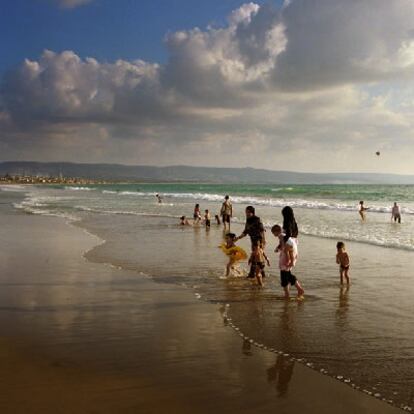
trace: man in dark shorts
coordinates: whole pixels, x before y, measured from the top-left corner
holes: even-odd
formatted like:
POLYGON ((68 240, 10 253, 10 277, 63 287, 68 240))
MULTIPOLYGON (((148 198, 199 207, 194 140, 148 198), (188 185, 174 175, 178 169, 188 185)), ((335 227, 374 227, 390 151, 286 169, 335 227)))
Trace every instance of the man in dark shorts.
MULTIPOLYGON (((261 248, 265 248, 265 230, 260 218, 255 215, 255 208, 252 206, 248 206, 245 211, 246 217, 246 221, 245 228, 241 235, 236 238, 235 241, 249 235, 251 242, 252 248, 252 252, 254 251, 255 247, 259 245, 261 248)), ((255 278, 255 266, 253 262, 248 275, 249 278, 255 278)))
POLYGON ((226 229, 228 223, 228 229, 230 232, 230 222, 232 215, 232 205, 229 199, 229 195, 225 195, 225 200, 222 205, 220 213, 222 217, 222 221, 224 225, 224 229, 226 229))

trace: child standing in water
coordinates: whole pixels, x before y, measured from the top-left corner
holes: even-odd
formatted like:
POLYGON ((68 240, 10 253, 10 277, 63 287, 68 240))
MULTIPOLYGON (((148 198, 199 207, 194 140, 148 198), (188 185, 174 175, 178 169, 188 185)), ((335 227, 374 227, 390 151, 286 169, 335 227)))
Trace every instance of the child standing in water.
POLYGON ((233 233, 227 233, 225 237, 225 242, 220 247, 225 254, 229 257, 229 261, 226 266, 226 277, 230 276, 231 271, 238 273, 240 273, 235 266, 238 261, 245 260, 247 256, 246 252, 235 244, 236 239, 236 235, 233 233))
POLYGON ((195 204, 193 216, 194 222, 194 224, 198 224, 201 219, 200 205, 199 204, 195 204))
POLYGON ((210 228, 211 224, 211 217, 208 209, 206 209, 205 212, 204 216, 204 220, 206 228, 210 228))
POLYGON ((350 282, 348 271, 349 271, 350 264, 350 260, 348 255, 345 249, 345 245, 343 241, 339 241, 336 246, 337 248, 336 263, 339 264, 340 282, 341 286, 343 283, 343 279, 345 275, 345 278, 348 285, 350 282))
POLYGON ((249 277, 255 277, 257 282, 259 286, 263 286, 263 277, 265 277, 265 261, 270 267, 270 263, 268 259, 260 242, 253 242, 252 248, 252 252, 250 257, 248 263, 251 266, 249 274, 249 277))
POLYGON ((281 285, 283 287, 286 299, 289 299, 290 295, 290 289, 289 284, 296 287, 298 299, 303 297, 304 291, 299 281, 291 272, 296 263, 298 252, 296 239, 293 237, 289 237, 286 241, 280 225, 274 225, 271 230, 273 235, 278 239, 279 243, 274 252, 279 252, 279 262, 281 285))

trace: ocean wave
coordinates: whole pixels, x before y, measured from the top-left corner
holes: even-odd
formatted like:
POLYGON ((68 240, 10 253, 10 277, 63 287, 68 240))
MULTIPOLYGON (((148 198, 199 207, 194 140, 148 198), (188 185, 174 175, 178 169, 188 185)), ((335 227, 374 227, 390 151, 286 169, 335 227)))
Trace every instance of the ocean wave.
POLYGON ((181 216, 177 215, 174 215, 158 213, 149 213, 132 211, 122 210, 106 210, 84 206, 79 205, 74 208, 80 211, 90 212, 99 214, 103 214, 112 215, 110 214, 119 215, 144 216, 149 217, 157 217, 172 218, 177 219, 181 216))
POLYGON ((278 188, 272 188, 271 191, 274 192, 289 191, 293 191, 293 188, 291 187, 282 187, 278 188))
MULTIPOLYGON (((256 206, 276 207, 279 208, 289 205, 293 208, 297 208, 346 211, 357 211, 358 207, 356 204, 350 204, 317 200, 301 199, 268 198, 249 196, 232 196, 231 199, 234 204, 250 204, 256 206)), ((191 199, 197 201, 223 202, 223 194, 201 193, 199 192, 195 193, 185 192, 179 193, 177 192, 171 193, 167 192, 160 194, 165 198, 191 199)), ((156 192, 147 192, 119 191, 103 190, 103 193, 110 194, 116 194, 122 196, 155 197, 156 192)), ((391 206, 374 206, 369 207, 370 212, 391 214, 391 206)), ((401 212, 405 214, 414 214, 414 208, 402 207, 401 212)))
POLYGON ((25 199, 18 203, 13 203, 14 208, 24 211, 29 214, 44 215, 60 217, 67 219, 71 221, 77 221, 79 218, 74 215, 67 212, 58 211, 51 208, 53 203, 64 200, 72 199, 72 197, 64 196, 46 196, 33 193, 28 193, 25 199))
POLYGON ((43 205, 39 203, 24 204, 22 203, 14 203, 13 205, 16 209, 20 209, 29 214, 50 216, 63 218, 70 221, 78 221, 79 218, 72 214, 48 209, 43 205))
MULTIPOLYGON (((63 217, 70 220, 79 220, 81 211, 97 214, 151 217, 155 217, 178 220, 181 214, 170 214, 162 211, 152 212, 146 212, 116 208, 110 209, 104 206, 90 206, 81 204, 69 206, 64 203, 65 200, 73 199, 73 197, 44 195, 37 192, 32 192, 27 194, 25 199, 18 203, 14 204, 15 208, 20 209, 28 213, 63 217)), ((403 233, 399 232, 397 237, 391 236, 389 232, 377 231, 371 231, 365 234, 358 232, 347 232, 345 228, 328 227, 317 221, 314 223, 303 223, 300 226, 300 233, 307 235, 331 239, 340 239, 369 244, 377 246, 414 251, 414 242, 409 233, 403 233)), ((264 205, 283 206, 287 204, 284 200, 271 200, 264 205)), ((233 201, 246 203, 246 199, 260 201, 258 198, 249 197, 234 197, 233 201)), ((240 216, 240 218, 233 217, 233 222, 244 226, 245 219, 240 216)), ((265 221, 264 225, 269 230, 274 223, 265 221)), ((314 204, 306 201, 308 208, 317 208, 314 204)), ((304 207, 298 202, 294 204, 290 202, 290 205, 296 207, 304 207)), ((384 208, 379 212, 390 212, 384 208)), ((207 197, 211 198, 211 194, 203 194, 207 197)), ((223 199, 218 194, 213 197, 223 199)), ((181 197, 183 193, 179 193, 181 197)), ((260 200, 264 202, 267 200, 260 200)))
POLYGON ((385 238, 381 238, 381 236, 377 235, 368 234, 364 235, 360 235, 344 234, 340 232, 330 232, 315 228, 304 227, 300 227, 300 233, 303 234, 318 237, 336 240, 342 240, 356 242, 361 243, 387 248, 391 248, 403 250, 414 251, 414 245, 412 241, 406 240, 400 240, 385 238))
MULTIPOLYGON (((303 234, 309 236, 337 240, 351 241, 361 243, 388 248, 400 249, 403 250, 414 251, 414 238, 410 240, 406 239, 400 239, 390 238, 388 233, 384 234, 384 237, 377 233, 373 234, 356 234, 344 233, 343 231, 335 229, 328 230, 308 225, 299 225, 299 234, 303 234)), ((268 232, 275 223, 264 221, 263 225, 268 232)), ((233 218, 233 222, 242 225, 245 223, 245 219, 237 219, 233 218)))
POLYGON ((22 192, 27 191, 27 187, 23 185, 12 184, 8 184, 6 185, 0 185, 0 191, 7 192, 22 192))
POLYGON ((112 194, 126 196, 132 196, 151 197, 155 197, 156 194, 160 194, 159 193, 153 192, 149 192, 129 191, 123 191, 107 190, 103 190, 102 193, 105 194, 112 194))
POLYGON ((95 191, 96 189, 97 188, 88 187, 70 186, 65 186, 65 190, 80 191, 95 191))

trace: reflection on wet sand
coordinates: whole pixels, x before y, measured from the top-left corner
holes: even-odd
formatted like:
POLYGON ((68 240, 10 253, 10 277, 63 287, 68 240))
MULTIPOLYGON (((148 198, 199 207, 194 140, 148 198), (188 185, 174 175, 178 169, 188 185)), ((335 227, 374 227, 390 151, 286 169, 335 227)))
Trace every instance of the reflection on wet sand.
POLYGON ((298 334, 296 321, 297 313, 302 311, 304 306, 304 302, 300 301, 294 301, 284 300, 281 309, 280 317, 279 322, 279 332, 283 332, 282 341, 282 350, 288 351, 292 348, 292 344, 297 340, 298 334))
POLYGON ((242 343, 242 353, 247 356, 251 356, 252 354, 251 348, 251 344, 248 340, 244 340, 242 343))
POLYGON ((346 325, 347 321, 347 317, 349 309, 349 292, 350 288, 347 284, 347 286, 341 286, 340 288, 338 302, 338 307, 336 311, 336 323, 338 327, 342 328, 346 325))
POLYGON ((287 357, 282 355, 278 355, 275 364, 267 369, 267 379, 269 383, 275 383, 278 397, 282 397, 286 395, 288 391, 289 384, 291 380, 293 374, 293 370, 295 362, 287 357))

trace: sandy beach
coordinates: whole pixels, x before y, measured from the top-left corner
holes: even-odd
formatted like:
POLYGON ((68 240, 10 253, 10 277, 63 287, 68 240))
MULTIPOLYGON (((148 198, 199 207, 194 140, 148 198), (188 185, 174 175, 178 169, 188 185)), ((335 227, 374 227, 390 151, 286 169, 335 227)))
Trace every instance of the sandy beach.
POLYGON ((414 76, 414 0, 212 0, 201 2, 185 0, 2 0, 0 18, 0 334, 0 414, 119 414, 303 413, 315 414, 414 413, 414 76))
POLYGON ((225 320, 226 308, 218 304, 205 303, 195 298, 193 293, 178 286, 156 282, 141 274, 87 261, 82 255, 100 243, 99 239, 59 218, 27 214, 12 209, 11 204, 17 195, 2 193, 0 223, 2 229, 0 271, 0 320, 2 333, 0 343, 0 370, 1 374, 0 411, 6 413, 118 413, 157 413, 264 412, 355 413, 393 413, 399 410, 332 378, 323 375, 291 359, 247 343, 230 327, 231 321, 225 320))

